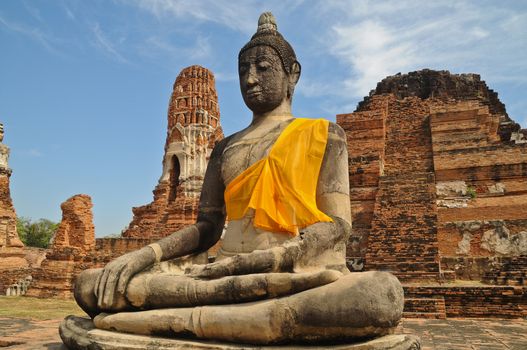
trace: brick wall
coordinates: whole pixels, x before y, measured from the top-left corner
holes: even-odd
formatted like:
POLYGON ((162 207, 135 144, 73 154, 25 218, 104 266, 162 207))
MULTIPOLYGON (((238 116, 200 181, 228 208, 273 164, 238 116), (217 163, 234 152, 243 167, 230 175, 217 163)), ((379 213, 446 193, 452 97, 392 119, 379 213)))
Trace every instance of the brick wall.
POLYGON ((7 288, 13 284, 17 283, 20 280, 32 275, 32 270, 29 266, 24 268, 20 268, 6 269, 0 270, 0 295, 5 295, 7 288))
POLYGON ((337 122, 347 131, 350 160, 350 188, 353 217, 353 232, 348 253, 365 259, 365 268, 387 270, 406 280, 421 278, 433 279, 439 276, 438 246, 437 248, 435 193, 432 150, 428 114, 429 107, 427 102, 415 97, 398 100, 392 95, 371 97, 369 109, 363 108, 360 112, 337 116, 337 122))
POLYGON ((443 298, 447 317, 488 317, 511 318, 519 318, 527 316, 527 289, 523 287, 503 286, 505 287, 488 286, 404 286, 405 298, 413 301, 405 304, 405 314, 412 312, 433 312, 433 310, 423 310, 422 303, 415 302, 416 300, 420 299, 443 298))
POLYGON ((475 74, 454 75, 446 71, 424 70, 386 78, 358 105, 356 113, 337 115, 337 121, 347 133, 350 158, 350 187, 353 222, 353 233, 348 246, 348 257, 352 268, 381 269, 390 270, 404 280, 421 280, 436 277, 484 280, 490 283, 521 283, 527 267, 521 259, 512 264, 498 264, 507 278, 497 273, 493 261, 527 254, 525 250, 527 243, 527 132, 510 119, 496 94, 475 74))

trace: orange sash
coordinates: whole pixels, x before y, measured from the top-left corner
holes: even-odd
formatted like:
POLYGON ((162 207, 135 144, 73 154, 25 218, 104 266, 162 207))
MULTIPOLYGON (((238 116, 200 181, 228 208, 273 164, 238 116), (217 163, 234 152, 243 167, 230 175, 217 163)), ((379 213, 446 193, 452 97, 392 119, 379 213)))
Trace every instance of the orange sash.
POLYGON ((238 175, 227 187, 224 194, 228 220, 238 220, 245 216, 249 208, 254 209, 254 226, 268 231, 289 233, 296 236, 299 229, 318 222, 332 222, 331 218, 318 209, 316 203, 316 192, 319 174, 327 143, 329 121, 322 119, 305 119, 297 118, 286 127, 272 147, 268 156, 260 160, 238 175))

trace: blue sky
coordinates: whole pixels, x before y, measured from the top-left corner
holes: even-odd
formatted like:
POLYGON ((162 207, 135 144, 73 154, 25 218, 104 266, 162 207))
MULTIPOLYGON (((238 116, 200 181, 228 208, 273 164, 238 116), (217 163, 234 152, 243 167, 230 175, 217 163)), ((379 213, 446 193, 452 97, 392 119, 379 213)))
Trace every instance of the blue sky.
POLYGON ((210 69, 216 75, 222 125, 227 135, 248 125, 251 117, 240 96, 237 80, 237 53, 254 32, 259 14, 271 10, 277 18, 279 29, 295 48, 303 69, 292 109, 297 116, 334 118, 335 114, 353 111, 357 103, 385 76, 426 68, 449 70, 454 73, 479 73, 491 88, 498 92, 512 118, 527 128, 527 1, 330 1, 250 1, 90 0, 1 0, 0 6, 0 122, 5 123, 5 142, 11 149, 11 193, 18 216, 61 220, 60 203, 78 192, 92 195, 97 236, 119 233, 131 220, 131 207, 149 203, 159 176, 166 132, 166 112, 173 82, 182 68, 196 63, 210 69))

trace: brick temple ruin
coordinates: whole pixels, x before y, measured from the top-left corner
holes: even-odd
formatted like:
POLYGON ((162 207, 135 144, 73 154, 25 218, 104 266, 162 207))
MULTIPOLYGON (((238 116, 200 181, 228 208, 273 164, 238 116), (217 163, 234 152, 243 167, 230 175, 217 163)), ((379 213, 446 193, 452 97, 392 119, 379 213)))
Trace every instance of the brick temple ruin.
POLYGON ((17 217, 12 201, 10 193, 10 178, 12 171, 9 167, 8 162, 10 151, 9 147, 3 143, 4 133, 4 129, 3 124, 0 124, 0 277, 0 290, 7 294, 19 295, 24 293, 27 286, 28 279, 26 279, 31 273, 31 269, 28 262, 25 257, 24 244, 20 241, 16 227, 17 217))
MULTIPOLYGON (((348 247, 348 263, 352 270, 388 270, 397 275, 404 284, 406 296, 405 317, 526 317, 527 312, 527 131, 510 119, 497 95, 475 74, 454 75, 446 71, 423 70, 385 78, 358 106, 354 113, 337 115, 337 121, 347 133, 348 140, 353 231, 348 247)), ((31 273, 35 280, 27 294, 44 297, 51 296, 70 297, 74 276, 83 269, 102 266, 115 257, 148 244, 195 220, 197 204, 207 162, 215 142, 222 138, 217 97, 212 73, 199 65, 184 69, 175 81, 168 111, 168 124, 162 175, 155 189, 153 203, 133 209, 134 218, 120 238, 94 238, 90 199, 84 195, 75 196, 62 204, 63 220, 45 261, 31 273)), ((0 181, 7 176, 1 171, 0 181)))
POLYGON ((406 310, 436 316, 486 316, 494 312, 506 316, 526 315, 527 257, 527 132, 509 118, 497 95, 475 74, 454 75, 446 71, 424 70, 390 77, 380 82, 375 90, 358 105, 355 113, 337 115, 337 121, 347 132, 349 150, 351 202, 353 215, 353 233, 348 247, 349 265, 356 270, 385 270, 393 272, 404 283, 408 300, 406 310), (439 283, 447 284, 454 281, 467 287, 430 286, 439 283), (493 287, 470 287, 482 283, 493 287))
POLYGON ((141 238, 158 238, 163 237, 179 229, 195 222, 197 215, 197 208, 206 168, 214 145, 223 138, 223 133, 220 123, 220 114, 214 76, 208 69, 195 65, 183 69, 176 79, 168 108, 168 118, 167 134, 164 151, 162 174, 156 187, 153 192, 154 198, 152 203, 139 207, 133 208, 134 217, 128 228, 122 233, 122 237, 141 238))

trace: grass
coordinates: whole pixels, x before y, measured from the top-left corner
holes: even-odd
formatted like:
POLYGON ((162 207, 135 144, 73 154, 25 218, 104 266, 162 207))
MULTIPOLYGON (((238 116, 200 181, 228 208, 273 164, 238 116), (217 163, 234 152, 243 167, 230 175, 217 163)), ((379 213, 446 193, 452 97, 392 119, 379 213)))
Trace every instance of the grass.
POLYGON ((45 299, 17 296, 0 296, 0 317, 9 317, 31 319, 42 320, 46 320, 63 318, 68 315, 72 314, 81 316, 85 316, 85 314, 76 304, 74 300, 70 299, 59 299, 51 298, 45 299))

